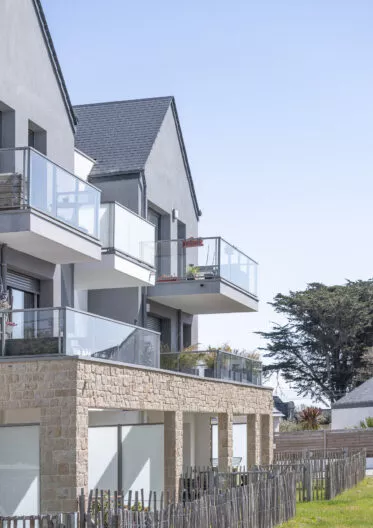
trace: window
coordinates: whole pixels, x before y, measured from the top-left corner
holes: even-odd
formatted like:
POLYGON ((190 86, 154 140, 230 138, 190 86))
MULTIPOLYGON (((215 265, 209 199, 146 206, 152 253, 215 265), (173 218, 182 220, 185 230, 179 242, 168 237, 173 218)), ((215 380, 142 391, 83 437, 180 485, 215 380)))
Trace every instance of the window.
POLYGON ((190 347, 192 344, 192 326, 189 324, 183 324, 183 349, 190 347))
POLYGON ((155 316, 147 314, 147 322, 146 327, 151 330, 158 332, 162 335, 160 337, 161 343, 161 352, 171 352, 171 321, 168 319, 155 316))
POLYGON ((9 320, 15 324, 11 331, 11 337, 14 339, 24 339, 28 337, 34 337, 37 330, 37 324, 35 318, 36 314, 32 311, 28 312, 18 312, 15 310, 26 310, 36 308, 39 306, 40 281, 31 277, 8 270, 7 275, 7 283, 9 299, 11 309, 16 311, 11 313, 9 320))
POLYGON ((155 225, 155 241, 161 240, 161 215, 155 211, 150 208, 148 210, 148 221, 155 225))
POLYGON ((29 129, 28 132, 28 146, 34 148, 35 148, 35 134, 33 130, 29 129))
POLYGON ((28 129, 28 146, 33 148, 37 150, 41 153, 47 155, 47 132, 39 126, 29 120, 28 129))

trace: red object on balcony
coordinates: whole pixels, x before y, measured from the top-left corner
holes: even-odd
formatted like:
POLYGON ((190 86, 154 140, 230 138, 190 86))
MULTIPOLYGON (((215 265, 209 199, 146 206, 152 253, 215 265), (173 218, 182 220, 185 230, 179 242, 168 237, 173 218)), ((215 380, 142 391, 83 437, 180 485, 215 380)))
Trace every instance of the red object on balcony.
POLYGON ((178 277, 174 276, 160 276, 157 280, 157 282, 168 282, 177 281, 178 279, 178 277))
POLYGON ((204 245, 203 239, 201 238, 188 238, 190 239, 183 240, 183 247, 187 248, 192 247, 199 247, 204 245))

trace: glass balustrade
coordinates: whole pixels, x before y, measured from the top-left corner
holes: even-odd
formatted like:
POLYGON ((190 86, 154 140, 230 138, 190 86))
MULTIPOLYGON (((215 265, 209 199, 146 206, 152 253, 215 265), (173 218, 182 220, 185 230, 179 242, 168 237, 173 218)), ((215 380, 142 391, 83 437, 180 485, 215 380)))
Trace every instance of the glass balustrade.
POLYGON ((202 377, 212 378, 230 381, 234 381, 246 384, 262 385, 262 363, 258 360, 245 356, 219 350, 208 350, 204 351, 173 353, 161 353, 160 366, 164 369, 202 377))
POLYGON ((156 242, 157 283, 184 281, 222 279, 257 297, 257 263, 249 257, 220 237, 206 238, 199 237, 180 240, 160 241, 156 242))
POLYGON ((155 232, 155 226, 130 210, 117 203, 103 203, 100 208, 101 240, 103 250, 112 249, 129 256, 134 259, 149 265, 155 268, 155 246, 154 242, 155 232))
POLYGON ((105 318, 70 308, 44 308, 40 309, 17 310, 0 313, 2 344, 2 352, 3 356, 46 355, 60 354, 109 360, 138 365, 153 367, 159 367, 160 361, 160 338, 159 334, 150 330, 105 318))
POLYGON ((95 238, 99 238, 99 223, 100 191, 95 187, 62 168, 35 150, 29 148, 0 149, 0 210, 30 208, 36 209, 55 219, 59 220, 72 227, 95 238))

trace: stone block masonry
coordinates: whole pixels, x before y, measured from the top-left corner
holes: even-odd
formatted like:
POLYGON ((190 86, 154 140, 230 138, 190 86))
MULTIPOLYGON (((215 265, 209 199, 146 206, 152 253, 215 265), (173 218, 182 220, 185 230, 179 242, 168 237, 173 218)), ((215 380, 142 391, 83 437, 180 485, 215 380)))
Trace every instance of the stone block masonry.
MULTIPOLYGON (((9 409, 40 409, 40 437, 41 459, 40 476, 41 512, 74 511, 77 507, 76 499, 81 488, 88 489, 88 408, 139 410, 155 410, 165 412, 165 485, 170 491, 177 490, 178 480, 182 467, 183 440, 182 436, 183 412, 202 413, 219 416, 219 423, 227 425, 220 441, 225 445, 224 463, 228 464, 232 454, 231 436, 228 427, 234 415, 262 415, 261 434, 254 437, 262 443, 263 459, 267 461, 271 459, 272 440, 271 435, 272 391, 261 387, 247 386, 140 367, 74 358, 60 357, 56 358, 37 358, 17 360, 5 358, 0 361, 0 412, 9 409)), ((255 452, 260 451, 260 446, 256 445, 255 452)))

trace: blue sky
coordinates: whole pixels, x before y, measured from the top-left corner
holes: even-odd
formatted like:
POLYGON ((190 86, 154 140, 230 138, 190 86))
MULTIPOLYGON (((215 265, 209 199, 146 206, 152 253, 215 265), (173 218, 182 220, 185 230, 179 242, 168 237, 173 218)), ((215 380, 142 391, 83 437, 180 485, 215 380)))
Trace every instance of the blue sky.
POLYGON ((175 96, 202 214, 200 233, 207 236, 221 235, 260 262, 260 310, 258 314, 204 316, 200 318, 200 342, 217 344, 228 341, 234 347, 252 349, 261 344, 254 331, 267 329, 276 317, 267 303, 276 293, 303 288, 310 282, 341 283, 346 279, 366 279, 372 276, 373 246, 371 242, 373 198, 373 70, 372 63, 373 35, 373 2, 368 0, 250 0, 229 2, 218 0, 179 2, 168 0, 130 2, 119 0, 43 0, 45 11, 73 104, 164 95, 175 96))

